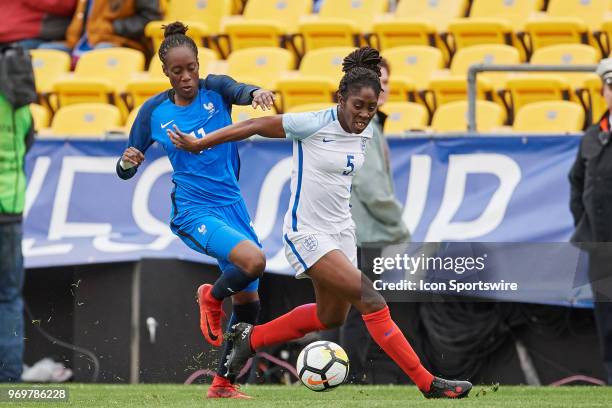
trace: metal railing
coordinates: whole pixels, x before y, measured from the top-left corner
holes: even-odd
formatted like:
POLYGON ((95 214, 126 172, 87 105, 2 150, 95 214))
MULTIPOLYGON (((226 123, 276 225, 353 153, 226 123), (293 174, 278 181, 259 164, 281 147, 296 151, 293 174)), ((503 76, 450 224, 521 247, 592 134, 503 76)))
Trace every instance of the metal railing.
POLYGON ((594 73, 597 65, 534 65, 530 64, 508 65, 477 64, 470 66, 468 72, 468 132, 477 132, 476 121, 476 78, 478 73, 485 72, 589 72, 594 73))

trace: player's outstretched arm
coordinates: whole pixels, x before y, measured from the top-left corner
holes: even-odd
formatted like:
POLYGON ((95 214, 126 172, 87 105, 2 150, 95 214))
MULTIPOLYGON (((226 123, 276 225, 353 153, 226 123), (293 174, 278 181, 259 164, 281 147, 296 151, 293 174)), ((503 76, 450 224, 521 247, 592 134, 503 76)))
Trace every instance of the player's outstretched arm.
POLYGON ((210 147, 227 142, 243 140, 254 135, 258 135, 269 138, 284 138, 286 137, 282 122, 282 114, 273 116, 251 119, 228 126, 211 133, 200 139, 180 131, 175 124, 174 130, 168 129, 167 133, 173 143, 177 148, 194 153, 198 153, 210 147))

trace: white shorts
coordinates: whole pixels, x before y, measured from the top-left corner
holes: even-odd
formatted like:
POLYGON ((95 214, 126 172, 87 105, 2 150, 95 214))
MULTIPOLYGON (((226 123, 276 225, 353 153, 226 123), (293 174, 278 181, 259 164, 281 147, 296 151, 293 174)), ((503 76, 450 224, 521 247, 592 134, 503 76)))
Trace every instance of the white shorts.
POLYGON ((349 260, 357 268, 357 254, 355 230, 352 227, 337 234, 329 234, 318 232, 296 232, 290 231, 285 233, 283 238, 286 258, 296 272, 296 278, 307 278, 305 272, 327 253, 333 250, 340 250, 349 260))

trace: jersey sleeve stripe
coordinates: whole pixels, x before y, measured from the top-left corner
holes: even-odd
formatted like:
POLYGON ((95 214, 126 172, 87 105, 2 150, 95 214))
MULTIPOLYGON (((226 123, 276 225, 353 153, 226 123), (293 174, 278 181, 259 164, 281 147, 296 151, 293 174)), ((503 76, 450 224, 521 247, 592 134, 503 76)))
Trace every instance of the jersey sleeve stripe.
POLYGON ((333 120, 334 121, 336 121, 336 106, 335 106, 331 108, 331 112, 333 120))

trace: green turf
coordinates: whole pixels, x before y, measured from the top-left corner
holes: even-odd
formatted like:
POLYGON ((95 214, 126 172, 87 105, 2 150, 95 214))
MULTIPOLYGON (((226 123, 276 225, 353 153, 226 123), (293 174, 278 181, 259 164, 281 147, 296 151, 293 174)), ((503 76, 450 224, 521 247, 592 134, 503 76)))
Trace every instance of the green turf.
POLYGON ((394 386, 343 386, 330 392, 316 393, 308 390, 302 386, 243 386, 242 390, 255 397, 253 401, 221 400, 204 400, 204 395, 208 386, 200 385, 96 385, 69 384, 70 402, 0 403, 4 407, 95 407, 107 408, 114 407, 153 407, 164 406, 180 408, 209 406, 214 407, 277 407, 286 408, 303 407, 307 408, 320 407, 330 408, 351 407, 401 407, 405 408, 418 407, 517 407, 521 408, 536 407, 612 407, 612 387, 525 387, 501 386, 495 393, 491 386, 476 386, 469 398, 457 401, 424 399, 414 387, 394 386))

